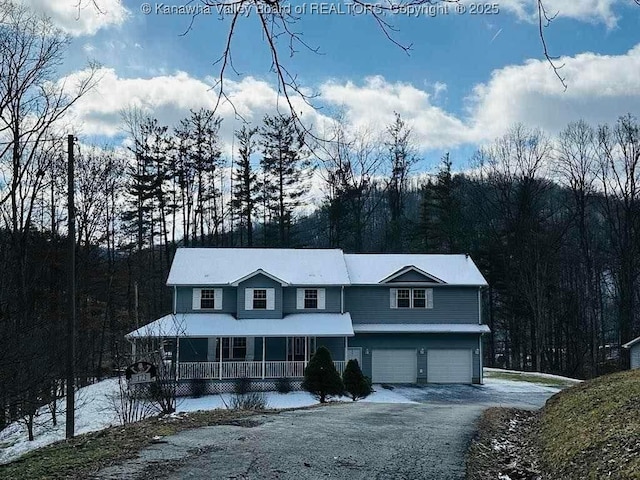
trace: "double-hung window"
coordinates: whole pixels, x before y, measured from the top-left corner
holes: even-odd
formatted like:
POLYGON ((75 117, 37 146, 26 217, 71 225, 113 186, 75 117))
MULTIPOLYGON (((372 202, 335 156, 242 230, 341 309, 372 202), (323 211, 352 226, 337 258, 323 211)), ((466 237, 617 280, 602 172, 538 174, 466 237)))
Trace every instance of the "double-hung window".
POLYGON ((397 308, 411 308, 411 289, 397 289, 397 308))
POLYGON ((210 287, 206 288, 193 288, 192 293, 192 310, 222 310, 223 296, 223 289, 219 288, 213 288, 210 287))
POLYGON ((318 289, 305 289, 304 298, 304 309, 318 309, 318 289))
POLYGON ((433 288, 392 288, 390 291, 390 305, 392 309, 433 309, 433 288))
POLYGON ((414 289, 412 290, 413 294, 413 308, 426 308, 426 290, 424 289, 414 289))
POLYGON ((253 309, 256 310, 263 309, 267 309, 267 294, 266 289, 253 289, 253 309))
POLYGON ((326 292, 325 288, 297 288, 296 309, 299 310, 325 310, 326 306, 326 292))
POLYGON ((247 346, 246 337, 236 337, 232 338, 222 338, 222 354, 223 360, 244 360, 246 357, 247 346))
POLYGON ((201 289, 200 306, 201 309, 216 309, 215 300, 215 289, 201 289))

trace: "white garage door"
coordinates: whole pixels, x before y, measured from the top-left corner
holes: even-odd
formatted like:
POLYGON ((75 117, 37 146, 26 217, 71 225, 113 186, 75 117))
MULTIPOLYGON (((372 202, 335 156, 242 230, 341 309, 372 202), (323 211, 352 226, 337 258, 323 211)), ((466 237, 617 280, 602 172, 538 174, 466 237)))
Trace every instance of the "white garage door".
POLYGON ((375 383, 415 383, 417 379, 417 357, 416 350, 403 349, 389 350, 372 350, 372 381, 375 383))
POLYGON ((444 350, 436 349, 428 350, 427 361, 427 382, 432 383, 472 383, 472 357, 471 350, 461 349, 444 350))

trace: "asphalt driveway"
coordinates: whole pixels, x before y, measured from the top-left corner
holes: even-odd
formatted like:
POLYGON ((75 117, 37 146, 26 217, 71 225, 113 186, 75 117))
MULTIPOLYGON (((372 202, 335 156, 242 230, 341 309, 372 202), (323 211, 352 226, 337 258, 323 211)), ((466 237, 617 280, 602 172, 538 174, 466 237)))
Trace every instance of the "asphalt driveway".
POLYGON ((455 480, 464 478, 464 455, 474 431, 474 422, 486 407, 493 405, 538 408, 556 389, 495 380, 484 386, 395 386, 394 391, 418 403, 414 404, 356 403, 339 404, 254 417, 241 425, 214 426, 182 432, 142 451, 138 459, 103 470, 94 478, 107 479, 297 479, 406 479, 455 480))
POLYGON ((537 409, 543 406, 548 398, 560 390, 559 388, 523 382, 485 378, 485 385, 419 385, 393 386, 393 391, 413 401, 432 405, 443 404, 465 405, 472 404, 486 407, 493 406, 513 407, 524 409, 537 409))

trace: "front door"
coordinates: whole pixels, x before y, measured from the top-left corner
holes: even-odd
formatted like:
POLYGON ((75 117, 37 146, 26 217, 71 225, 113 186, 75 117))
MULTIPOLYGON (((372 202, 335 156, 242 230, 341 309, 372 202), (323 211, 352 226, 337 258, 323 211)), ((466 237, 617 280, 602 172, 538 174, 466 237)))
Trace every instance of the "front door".
POLYGON ((289 341, 288 350, 288 361, 305 361, 305 345, 306 337, 291 337, 287 340, 289 341))
POLYGON ((353 359, 357 360, 360 367, 362 368, 362 348, 360 347, 348 347, 347 352, 347 361, 353 359))

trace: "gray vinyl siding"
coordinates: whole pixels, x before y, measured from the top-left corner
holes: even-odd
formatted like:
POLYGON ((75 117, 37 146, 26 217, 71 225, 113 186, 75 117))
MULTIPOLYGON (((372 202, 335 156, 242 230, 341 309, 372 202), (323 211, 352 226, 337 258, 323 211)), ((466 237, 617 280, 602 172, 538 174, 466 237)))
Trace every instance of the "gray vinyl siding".
POLYGON ((362 347, 362 370, 365 376, 372 377, 372 359, 371 350, 376 349, 413 349, 417 351, 417 377, 418 383, 427 383, 427 351, 431 349, 467 349, 472 350, 473 366, 473 383, 480 383, 480 355, 475 353, 479 346, 479 335, 475 334, 359 334, 349 339, 349 347, 362 347), (423 348, 425 353, 420 353, 423 348), (369 353, 365 354, 368 348, 369 353))
POLYGON ((433 282, 433 280, 423 275, 418 272, 411 270, 393 279, 390 283, 407 282, 433 282))
POLYGON ((345 360, 345 341, 343 337, 316 337, 316 347, 318 348, 322 346, 326 347, 329 351, 333 360, 336 361, 341 361, 345 360))
POLYGON ((478 295, 478 287, 433 287, 433 309, 390 309, 390 288, 402 288, 398 287, 357 286, 345 288, 345 311, 350 313, 353 323, 378 324, 428 323, 437 324, 443 323, 462 324, 468 323, 473 324, 479 324, 478 295))
POLYGON ((341 287, 332 287, 314 286, 306 287, 287 287, 283 288, 283 310, 284 314, 301 313, 316 313, 320 312, 329 313, 339 313, 341 308, 341 287), (297 310, 297 288, 325 288, 325 310, 297 310))
POLYGON ((232 287, 200 287, 203 288, 222 288, 223 292, 222 303, 222 310, 193 310, 193 287, 177 287, 176 306, 176 312, 179 313, 205 312, 218 313, 226 313, 235 314, 237 306, 236 303, 236 288, 232 287))
POLYGON ((237 289, 237 318, 271 318, 273 319, 282 318, 282 303, 283 305, 282 287, 279 283, 261 274, 258 274, 240 283, 237 289), (275 293, 274 310, 245 310, 245 288, 275 288, 275 293))

